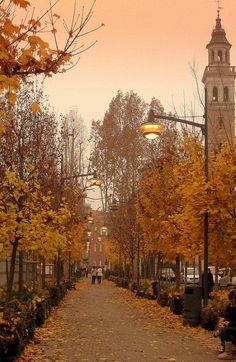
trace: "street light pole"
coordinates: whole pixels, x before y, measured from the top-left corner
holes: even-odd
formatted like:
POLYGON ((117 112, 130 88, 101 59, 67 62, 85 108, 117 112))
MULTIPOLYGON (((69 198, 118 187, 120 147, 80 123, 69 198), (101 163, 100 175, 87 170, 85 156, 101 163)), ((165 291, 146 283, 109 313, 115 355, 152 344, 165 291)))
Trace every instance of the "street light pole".
MULTIPOLYGON (((155 122, 155 119, 161 119, 168 120, 200 128, 204 137, 204 163, 205 181, 208 182, 208 165, 209 161, 208 141, 208 125, 207 118, 208 120, 207 109, 207 90, 205 87, 205 104, 204 123, 199 123, 186 120, 170 116, 167 116, 159 114, 154 114, 154 110, 150 110, 149 116, 147 122, 140 125, 139 130, 143 133, 144 137, 149 139, 153 139, 157 138, 160 134, 164 126, 159 124, 155 122)), ((205 307, 208 303, 208 214, 207 210, 204 214, 204 224, 203 228, 204 234, 204 245, 203 249, 204 255, 204 266, 203 283, 204 305, 205 307)))
MULTIPOLYGON (((204 276, 203 280, 204 302, 204 306, 207 306, 208 302, 208 225, 209 227, 208 213, 209 212, 205 211, 204 216, 204 276)), ((209 160, 208 137, 208 124, 207 119, 208 119, 207 98, 207 89, 205 88, 205 106, 204 121, 205 119, 204 126, 205 124, 204 131, 204 143, 205 161, 205 182, 207 183, 209 178, 208 169, 209 160)))

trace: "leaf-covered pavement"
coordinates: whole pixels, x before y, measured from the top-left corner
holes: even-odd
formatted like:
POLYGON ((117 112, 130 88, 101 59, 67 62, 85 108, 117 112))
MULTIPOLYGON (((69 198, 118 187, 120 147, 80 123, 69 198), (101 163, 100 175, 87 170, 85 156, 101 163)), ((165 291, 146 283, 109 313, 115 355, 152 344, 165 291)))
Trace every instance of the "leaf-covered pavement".
POLYGON ((154 301, 141 298, 135 298, 134 294, 128 290, 115 287, 113 283, 104 280, 101 285, 91 285, 89 279, 83 279, 77 285, 77 290, 69 292, 64 300, 46 322, 44 326, 38 329, 32 342, 26 347, 24 352, 17 362, 88 362, 103 361, 112 362, 171 361, 207 362, 217 360, 217 348, 219 341, 213 337, 211 333, 199 328, 183 327, 182 318, 170 312, 168 308, 162 308, 154 301))

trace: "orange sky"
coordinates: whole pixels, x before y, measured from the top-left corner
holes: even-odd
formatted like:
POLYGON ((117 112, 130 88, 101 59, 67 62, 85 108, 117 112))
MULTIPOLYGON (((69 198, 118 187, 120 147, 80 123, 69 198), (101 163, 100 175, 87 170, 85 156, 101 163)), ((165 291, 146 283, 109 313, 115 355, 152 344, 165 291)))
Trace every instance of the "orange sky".
MULTIPOLYGON (((94 10, 93 23, 97 25, 103 22, 105 26, 92 36, 93 40, 97 39, 98 43, 91 49, 82 55, 81 59, 76 68, 65 74, 57 75, 46 81, 46 91, 50 96, 51 104, 60 112, 64 112, 72 107, 77 107, 81 116, 89 127, 91 119, 102 119, 112 98, 118 90, 126 91, 135 90, 144 100, 148 101, 154 96, 160 100, 164 106, 166 111, 173 111, 172 102, 178 108, 180 117, 185 95, 187 104, 194 103, 195 88, 189 65, 194 59, 198 65, 198 71, 200 80, 207 61, 206 45, 210 39, 212 30, 215 24, 217 5, 216 0, 97 0, 94 10)), ((221 19, 229 41, 232 45, 231 54, 231 65, 236 65, 236 0, 221 0, 221 19)), ((74 0, 61 0, 56 12, 69 20, 74 0)), ((82 3, 91 4, 93 0, 79 0, 78 7, 82 3)), ((40 0, 40 6, 48 5, 48 0, 40 0)))

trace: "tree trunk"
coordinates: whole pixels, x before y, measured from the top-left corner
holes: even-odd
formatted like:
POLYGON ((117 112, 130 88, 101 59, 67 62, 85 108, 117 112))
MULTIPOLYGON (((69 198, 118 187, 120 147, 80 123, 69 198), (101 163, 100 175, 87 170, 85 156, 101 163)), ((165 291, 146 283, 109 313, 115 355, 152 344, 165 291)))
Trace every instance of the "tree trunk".
POLYGON ((68 254, 68 278, 70 282, 71 280, 71 275, 72 277, 71 268, 72 270, 71 261, 71 251, 69 251, 68 254))
POLYGON ((199 262, 198 260, 199 268, 199 284, 202 288, 202 273, 203 275, 202 266, 202 261, 200 255, 199 258, 199 262))
POLYGON ((12 292, 14 280, 15 271, 16 259, 17 252, 18 246, 18 240, 15 240, 15 243, 14 241, 12 251, 10 265, 10 269, 8 281, 7 288, 7 300, 10 300, 12 292))
POLYGON ((137 247, 137 284, 139 287, 140 283, 140 243, 139 236, 138 234, 137 247))
POLYGON ((180 259, 179 255, 176 255, 176 269, 175 273, 176 279, 176 289, 179 293, 181 280, 180 269, 180 259))
POLYGON ((42 289, 45 289, 45 283, 46 279, 45 270, 45 259, 46 258, 42 257, 42 272, 41 270, 42 276, 42 289))
POLYGON ((35 258, 35 254, 33 251, 32 256, 32 276, 33 286, 34 290, 36 286, 36 280, 37 266, 35 258))
POLYGON ((19 251, 19 271, 18 288, 19 292, 22 292, 23 290, 23 282, 24 284, 23 276, 24 262, 23 258, 24 260, 24 253, 23 251, 19 251))
POLYGON ((161 258, 162 260, 162 256, 161 252, 158 252, 158 257, 157 270, 156 277, 158 284, 157 294, 159 295, 160 291, 161 283, 160 284, 161 280, 161 273, 162 265, 161 265, 162 263, 161 258))
POLYGON ((9 278, 9 268, 8 261, 8 257, 6 257, 6 266, 5 264, 6 268, 6 283, 8 286, 9 278))
POLYGON ((214 289, 217 291, 219 288, 219 284, 218 286, 219 280, 219 273, 218 275, 219 271, 219 265, 218 260, 217 258, 215 269, 215 282, 214 289))
POLYGON ((61 252, 60 248, 58 248, 58 252, 57 263, 57 285, 60 285, 61 277, 61 252))

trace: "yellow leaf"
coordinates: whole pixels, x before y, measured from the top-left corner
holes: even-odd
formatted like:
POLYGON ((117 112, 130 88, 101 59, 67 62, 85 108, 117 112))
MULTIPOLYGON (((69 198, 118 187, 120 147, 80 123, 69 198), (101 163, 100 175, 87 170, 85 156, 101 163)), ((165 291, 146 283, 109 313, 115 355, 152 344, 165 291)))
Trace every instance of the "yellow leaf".
POLYGON ((41 111, 40 105, 36 102, 34 102, 31 104, 31 108, 32 112, 36 113, 41 111))
POLYGON ((16 101, 16 95, 13 93, 8 93, 7 96, 7 98, 9 102, 10 103, 14 104, 16 101))
POLYGON ((19 27, 13 25, 11 21, 7 18, 5 21, 4 26, 4 32, 9 35, 12 35, 12 33, 17 32, 19 31, 19 27))

